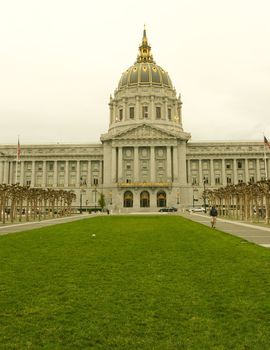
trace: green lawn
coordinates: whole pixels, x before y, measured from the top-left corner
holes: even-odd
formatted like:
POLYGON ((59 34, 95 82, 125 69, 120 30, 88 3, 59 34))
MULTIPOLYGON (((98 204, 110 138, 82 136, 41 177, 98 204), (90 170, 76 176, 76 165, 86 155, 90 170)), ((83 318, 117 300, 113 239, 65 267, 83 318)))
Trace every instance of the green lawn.
POLYGON ((86 349, 121 350, 234 349, 270 349, 270 251, 226 234, 208 228, 176 216, 104 216, 0 237, 0 349, 86 349))

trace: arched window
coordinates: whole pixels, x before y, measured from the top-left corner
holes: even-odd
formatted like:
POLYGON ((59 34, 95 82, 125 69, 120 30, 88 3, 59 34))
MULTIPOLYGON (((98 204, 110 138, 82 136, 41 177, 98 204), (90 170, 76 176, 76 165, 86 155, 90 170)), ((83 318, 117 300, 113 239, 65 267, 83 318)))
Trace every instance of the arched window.
POLYGON ((142 193, 141 191, 140 198, 140 207, 149 207, 150 205, 150 197, 149 192, 145 191, 143 191, 142 193))
POLYGON ((133 207, 133 195, 131 191, 126 191, 124 194, 124 207, 128 207, 127 208, 133 207))
POLYGON ((157 207, 166 207, 166 193, 163 191, 159 191, 157 194, 157 207))

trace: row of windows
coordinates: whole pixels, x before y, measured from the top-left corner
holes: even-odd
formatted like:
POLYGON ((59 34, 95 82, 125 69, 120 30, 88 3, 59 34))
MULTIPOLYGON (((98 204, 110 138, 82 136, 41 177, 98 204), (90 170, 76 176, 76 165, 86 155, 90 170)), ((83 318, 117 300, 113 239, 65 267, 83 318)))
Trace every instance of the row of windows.
MULTIPOLYGON (((198 179, 197 177, 192 177, 192 185, 197 185, 199 184, 198 179)), ((233 182, 231 177, 229 176, 227 176, 226 179, 226 184, 232 184, 233 182)), ((217 185, 221 184, 221 178, 219 177, 215 177, 215 185, 217 185)), ((256 177, 252 176, 249 179, 250 184, 255 182, 255 178, 256 177)), ((238 183, 243 183, 244 180, 241 178, 239 178, 238 181, 238 183)), ((205 184, 209 184, 208 179, 209 178, 205 177, 205 184)), ((261 180, 265 180, 265 177, 263 176, 261 176, 261 180)))
MULTIPOLYGON (((147 119, 149 115, 149 113, 148 106, 142 106, 142 118, 147 119)), ((157 118, 155 119, 160 119, 162 118, 162 114, 161 107, 157 106, 155 111, 156 111, 155 117, 157 118)), ((135 108, 133 107, 129 107, 129 119, 134 119, 135 115, 135 108)), ((118 121, 122 121, 123 119, 123 109, 119 109, 118 117, 118 121)), ((168 108, 167 110, 167 114, 168 120, 171 120, 172 116, 172 112, 171 108, 168 108)))
MULTIPOLYGON (((243 169, 245 168, 244 161, 240 160, 238 160, 236 164, 237 169, 243 169)), ((202 164, 202 169, 209 169, 210 167, 210 161, 203 161, 202 164)), ((198 161, 191 161, 191 169, 198 169, 198 161)), ((226 162, 225 165, 226 169, 233 169, 233 163, 231 160, 230 162, 226 162)), ((252 169, 256 168, 255 162, 253 161, 249 161, 248 167, 250 168, 248 169, 252 169)), ((214 169, 219 169, 222 167, 221 162, 214 162, 214 169)), ((264 169, 265 163, 265 162, 261 160, 260 163, 260 169, 264 169)))

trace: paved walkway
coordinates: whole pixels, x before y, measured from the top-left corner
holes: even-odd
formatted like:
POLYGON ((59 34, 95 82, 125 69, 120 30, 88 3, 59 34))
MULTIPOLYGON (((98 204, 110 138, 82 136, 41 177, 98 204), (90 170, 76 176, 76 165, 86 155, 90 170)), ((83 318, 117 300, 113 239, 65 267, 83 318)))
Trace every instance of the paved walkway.
POLYGON ((57 218, 44 220, 36 222, 29 222, 14 224, 8 224, 4 226, 0 226, 0 235, 2 235, 23 231, 30 230, 47 226, 69 222, 85 219, 86 219, 100 215, 104 215, 102 214, 80 214, 72 216, 59 218, 57 218))
MULTIPOLYGON (((217 218, 216 228, 222 231, 242 238, 246 240, 265 247, 270 248, 270 227, 264 227, 253 224, 244 223, 244 222, 226 220, 226 219, 217 218)), ((200 223, 209 227, 211 226, 211 219, 209 215, 185 212, 180 215, 194 221, 200 223)))

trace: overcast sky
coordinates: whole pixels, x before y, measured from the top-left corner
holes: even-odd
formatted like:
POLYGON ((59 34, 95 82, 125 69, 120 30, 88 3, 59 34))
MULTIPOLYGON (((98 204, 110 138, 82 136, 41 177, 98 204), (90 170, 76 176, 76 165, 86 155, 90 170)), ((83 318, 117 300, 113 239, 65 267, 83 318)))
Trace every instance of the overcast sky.
POLYGON ((15 143, 19 134, 21 144, 38 143, 76 143, 99 142, 100 134, 107 131, 109 122, 109 97, 117 86, 122 72, 135 62, 145 23, 155 62, 168 72, 177 91, 182 94, 184 130, 192 134, 192 140, 261 140, 263 133, 270 138, 270 4, 269 0, 169 0, 161 2, 136 0, 93 1, 89 0, 4 0, 0 2, 0 113, 1 123, 0 144, 15 143))

